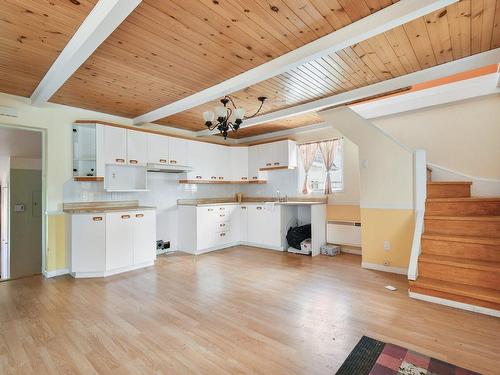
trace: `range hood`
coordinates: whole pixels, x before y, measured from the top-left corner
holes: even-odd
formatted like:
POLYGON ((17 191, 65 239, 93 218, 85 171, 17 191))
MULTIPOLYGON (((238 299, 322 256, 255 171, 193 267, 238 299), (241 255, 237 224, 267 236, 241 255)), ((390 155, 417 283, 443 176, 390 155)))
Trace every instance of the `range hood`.
POLYGON ((149 172, 164 173, 170 173, 174 174, 179 173, 185 173, 193 170, 191 169, 193 168, 186 166, 176 165, 172 165, 157 163, 148 163, 147 166, 147 171, 149 172))

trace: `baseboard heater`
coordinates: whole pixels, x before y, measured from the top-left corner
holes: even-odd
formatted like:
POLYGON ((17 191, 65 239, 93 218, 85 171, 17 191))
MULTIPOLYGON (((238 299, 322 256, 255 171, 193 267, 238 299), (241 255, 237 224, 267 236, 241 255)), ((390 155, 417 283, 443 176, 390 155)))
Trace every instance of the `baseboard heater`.
POLYGON ((344 246, 361 247, 361 223, 353 221, 328 221, 327 228, 327 242, 333 244, 344 246))

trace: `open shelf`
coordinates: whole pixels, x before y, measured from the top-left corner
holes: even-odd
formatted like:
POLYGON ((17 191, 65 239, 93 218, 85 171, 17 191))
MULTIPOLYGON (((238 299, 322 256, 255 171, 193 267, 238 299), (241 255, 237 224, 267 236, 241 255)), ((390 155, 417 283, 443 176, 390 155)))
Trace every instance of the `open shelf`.
POLYGON ((76 181, 83 182, 93 182, 104 181, 104 177, 90 176, 74 176, 74 180, 76 181))

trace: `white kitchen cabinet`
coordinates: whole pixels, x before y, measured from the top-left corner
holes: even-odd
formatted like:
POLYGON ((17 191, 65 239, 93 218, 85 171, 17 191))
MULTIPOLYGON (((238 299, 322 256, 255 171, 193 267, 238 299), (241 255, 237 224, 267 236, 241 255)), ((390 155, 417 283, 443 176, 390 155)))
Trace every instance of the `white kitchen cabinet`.
POLYGON ((270 169, 275 168, 287 168, 292 169, 297 167, 297 147, 295 141, 286 140, 274 142, 261 145, 260 154, 260 168, 270 169))
POLYGON ((136 211, 125 211, 88 214, 73 214, 69 216, 70 256, 70 272, 75 278, 86 277, 102 277, 147 266, 154 264, 156 257, 156 215, 154 210, 138 210, 136 211))
POLYGON ((247 205, 248 209, 247 219, 248 231, 248 242, 265 247, 276 249, 282 249, 282 238, 281 231, 282 227, 281 218, 281 206, 277 205, 269 206, 264 204, 262 205, 247 205))
POLYGON ((157 134, 147 133, 147 147, 148 163, 157 164, 168 164, 169 158, 169 137, 157 134))
POLYGON ((118 127, 110 126, 104 126, 103 136, 104 138, 104 145, 103 149, 104 155, 104 160, 105 164, 127 164, 127 129, 118 127))
POLYGON ((206 163, 206 147, 207 143, 200 142, 194 141, 188 141, 188 165, 193 169, 187 173, 187 180, 208 180, 208 172, 205 167, 206 163))
POLYGON ((137 131, 127 130, 127 160, 128 164, 133 165, 146 165, 148 161, 148 133, 137 131))
POLYGON ((264 180, 268 178, 266 172, 259 171, 262 166, 262 160, 263 145, 257 145, 255 146, 250 146, 248 149, 248 172, 249 180, 251 181, 260 180, 264 180))
POLYGON ((234 181, 248 181, 249 174, 248 173, 248 147, 231 147, 229 150, 230 174, 230 179, 234 181))
POLYGON ((109 271, 124 268, 133 264, 133 252, 134 250, 132 226, 132 214, 128 212, 115 212, 106 214, 106 270, 109 271))
POLYGON ((152 228, 156 228, 156 216, 155 211, 142 211, 132 212, 133 246, 133 264, 136 265, 142 264, 153 261, 156 257, 156 232, 150 229, 152 228))
POLYGON ((215 153, 214 157, 215 173, 218 181, 231 180, 230 152, 230 148, 226 146, 220 145, 215 145, 215 153))
POLYGON ((71 249, 70 266, 72 273, 81 273, 104 272, 106 267, 105 251, 106 247, 106 218, 104 214, 80 214, 78 215, 71 215, 69 219, 70 227, 70 243, 71 249))
POLYGON ((176 138, 172 137, 168 137, 169 141, 169 165, 177 165, 186 166, 188 163, 188 141, 184 139, 176 138))

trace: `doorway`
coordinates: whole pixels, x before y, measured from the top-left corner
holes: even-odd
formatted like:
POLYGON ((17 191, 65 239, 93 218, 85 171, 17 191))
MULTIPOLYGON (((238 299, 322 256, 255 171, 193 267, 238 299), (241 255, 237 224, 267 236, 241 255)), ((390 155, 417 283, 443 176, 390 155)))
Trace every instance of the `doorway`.
POLYGON ((40 131, 0 125, 0 259, 0 272, 1 280, 13 279, 42 273, 44 260, 44 206, 43 193, 44 189, 43 174, 43 144, 44 134, 40 131))

